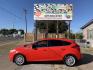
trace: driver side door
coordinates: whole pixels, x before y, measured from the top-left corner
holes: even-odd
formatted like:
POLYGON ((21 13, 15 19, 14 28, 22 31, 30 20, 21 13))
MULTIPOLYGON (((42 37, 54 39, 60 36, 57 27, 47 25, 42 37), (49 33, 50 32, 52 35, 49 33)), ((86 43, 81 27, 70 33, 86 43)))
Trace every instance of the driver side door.
POLYGON ((34 45, 32 49, 30 51, 30 57, 31 61, 43 61, 48 60, 49 53, 48 55, 47 52, 48 54, 47 44, 47 40, 42 40, 44 41, 39 41, 33 44, 34 45))

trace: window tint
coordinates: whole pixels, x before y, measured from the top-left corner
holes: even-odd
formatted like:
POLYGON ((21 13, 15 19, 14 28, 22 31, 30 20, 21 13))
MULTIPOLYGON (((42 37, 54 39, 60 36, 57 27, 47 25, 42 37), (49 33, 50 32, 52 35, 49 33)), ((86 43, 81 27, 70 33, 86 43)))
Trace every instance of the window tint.
POLYGON ((47 47, 47 41, 45 40, 41 41, 39 41, 34 44, 36 48, 41 47, 47 47))
POLYGON ((66 46, 71 44, 72 43, 60 40, 49 40, 48 42, 48 46, 66 46))

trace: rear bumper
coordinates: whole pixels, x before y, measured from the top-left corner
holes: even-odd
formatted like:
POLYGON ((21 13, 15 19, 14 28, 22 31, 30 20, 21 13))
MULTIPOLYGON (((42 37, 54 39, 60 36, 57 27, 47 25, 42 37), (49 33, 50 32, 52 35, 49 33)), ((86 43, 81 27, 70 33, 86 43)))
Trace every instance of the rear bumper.
POLYGON ((78 57, 78 61, 81 60, 82 60, 83 56, 83 54, 80 54, 78 57))

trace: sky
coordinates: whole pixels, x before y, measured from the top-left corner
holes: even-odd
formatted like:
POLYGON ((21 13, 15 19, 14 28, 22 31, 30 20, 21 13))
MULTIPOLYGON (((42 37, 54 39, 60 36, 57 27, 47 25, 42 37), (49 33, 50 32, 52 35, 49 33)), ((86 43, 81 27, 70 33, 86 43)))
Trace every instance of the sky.
POLYGON ((13 24, 14 26, 14 28, 19 29, 25 29, 25 24, 24 13, 24 9, 27 9, 27 14, 28 28, 28 32, 32 32, 34 28, 34 22, 35 22, 33 18, 33 11, 34 13, 33 7, 34 3, 56 3, 69 4, 73 4, 73 18, 71 22, 71 30, 74 32, 78 32, 80 31, 80 27, 81 27, 85 24, 92 19, 93 19, 93 0, 0 0, 0 29, 5 28, 9 29, 13 28, 13 24))

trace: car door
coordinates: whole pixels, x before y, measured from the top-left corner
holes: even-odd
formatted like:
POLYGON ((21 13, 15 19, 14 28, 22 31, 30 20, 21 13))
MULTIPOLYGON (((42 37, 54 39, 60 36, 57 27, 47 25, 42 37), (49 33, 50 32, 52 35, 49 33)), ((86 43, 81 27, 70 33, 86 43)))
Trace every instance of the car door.
POLYGON ((44 41, 39 41, 33 44, 34 45, 33 48, 32 47, 29 51, 30 59, 30 61, 44 61, 48 60, 49 53, 48 55, 47 52, 48 52, 47 45, 47 40, 42 40, 44 41), (35 46, 35 47, 34 48, 34 46, 35 46))
POLYGON ((63 47, 57 45, 60 43, 60 42, 56 40, 48 40, 48 44, 49 54, 51 53, 51 57, 50 55, 51 58, 49 59, 54 60, 61 60, 61 54, 60 56, 61 50, 59 49, 63 47))
POLYGON ((64 41, 60 40, 49 40, 48 43, 48 47, 50 51, 49 53, 51 53, 51 59, 54 60, 62 60, 62 54, 65 50, 65 49, 69 47, 65 46, 66 45, 64 41))

